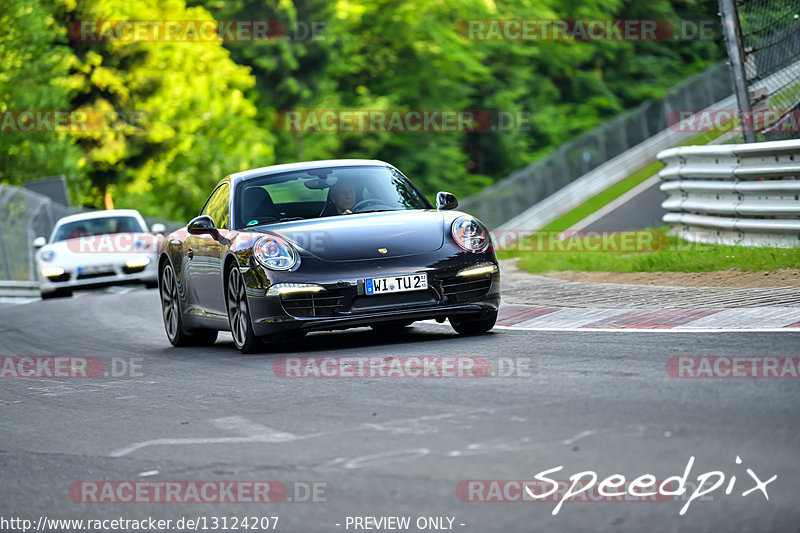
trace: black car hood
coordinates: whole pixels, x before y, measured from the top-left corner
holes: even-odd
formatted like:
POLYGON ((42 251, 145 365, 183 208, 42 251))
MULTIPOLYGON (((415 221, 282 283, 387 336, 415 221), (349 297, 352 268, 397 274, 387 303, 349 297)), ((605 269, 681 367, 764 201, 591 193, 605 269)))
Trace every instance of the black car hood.
POLYGON ((322 260, 333 261, 348 261, 385 258, 420 254, 435 251, 442 247, 444 228, 443 214, 437 211, 423 210, 381 212, 345 215, 287 222, 265 226, 264 230, 278 234, 291 241, 300 248, 322 260))

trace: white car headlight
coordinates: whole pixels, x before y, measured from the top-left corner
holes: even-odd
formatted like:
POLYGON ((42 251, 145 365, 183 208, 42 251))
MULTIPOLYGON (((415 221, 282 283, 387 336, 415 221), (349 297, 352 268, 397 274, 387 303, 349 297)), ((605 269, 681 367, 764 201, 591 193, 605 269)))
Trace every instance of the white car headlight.
POLYGON ((253 247, 254 256, 261 265, 272 270, 278 270, 282 271, 291 269, 298 263, 299 259, 298 253, 293 246, 281 238, 272 236, 265 236, 258 239, 253 247))
POLYGON ((134 241, 134 251, 139 252, 145 251, 149 251, 152 249, 151 242, 147 239, 140 238, 134 241))
POLYGON ((46 250, 41 253, 41 257, 42 261, 49 262, 54 260, 56 256, 55 252, 52 250, 46 250))
POLYGON ((65 273, 64 269, 60 267, 43 267, 41 271, 42 276, 49 278, 55 277, 59 277, 65 273))
POLYGON ((143 268, 150 264, 151 261, 149 257, 145 256, 136 256, 138 257, 133 257, 127 260, 126 267, 131 268, 143 268))
POLYGON ((490 238, 488 230, 476 219, 468 215, 464 215, 456 219, 452 224, 451 231, 453 238, 458 245, 467 251, 475 253, 483 252, 488 246, 490 242, 490 238))

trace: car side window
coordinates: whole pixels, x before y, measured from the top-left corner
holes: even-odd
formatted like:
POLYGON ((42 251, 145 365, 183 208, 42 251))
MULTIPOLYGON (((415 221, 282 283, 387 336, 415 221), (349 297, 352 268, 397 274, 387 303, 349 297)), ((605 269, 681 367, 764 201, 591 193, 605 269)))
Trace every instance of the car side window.
POLYGON ((228 226, 228 222, 230 214, 229 203, 229 187, 228 183, 224 183, 213 192, 200 215, 209 215, 213 220, 216 227, 220 229, 226 229, 228 226))

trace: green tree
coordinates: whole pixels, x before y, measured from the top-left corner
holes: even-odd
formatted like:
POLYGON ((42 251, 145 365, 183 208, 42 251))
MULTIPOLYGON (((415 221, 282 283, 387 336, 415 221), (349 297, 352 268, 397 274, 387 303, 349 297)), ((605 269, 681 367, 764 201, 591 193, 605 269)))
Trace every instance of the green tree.
MULTIPOLYGON (((69 109, 67 91, 64 85, 68 71, 70 54, 68 48, 55 44, 65 30, 55 20, 51 11, 37 0, 3 0, 0 4, 0 24, 4 28, 0 35, 0 113, 20 111, 30 110, 51 111, 69 109)), ((14 132, 14 124, 8 124, 7 131, 0 131, 0 183, 18 184, 26 180, 61 174, 67 175, 72 197, 79 197, 85 183, 84 160, 80 151, 74 145, 73 135, 68 132, 14 132)))
MULTIPOLYGON (((81 134, 78 142, 85 154, 92 187, 87 196, 99 207, 109 192, 113 192, 116 207, 137 207, 145 214, 184 219, 196 214, 213 185, 226 174, 274 162, 273 140, 269 132, 259 128, 255 120, 256 108, 246 95, 255 82, 248 68, 235 64, 220 42, 107 41, 71 42, 75 56, 70 85, 73 107, 101 112, 107 120, 102 129, 81 134)), ((94 0, 77 5, 63 4, 65 21, 100 20, 214 20, 202 7, 187 8, 182 0, 157 0, 134 2, 123 0, 94 0)))

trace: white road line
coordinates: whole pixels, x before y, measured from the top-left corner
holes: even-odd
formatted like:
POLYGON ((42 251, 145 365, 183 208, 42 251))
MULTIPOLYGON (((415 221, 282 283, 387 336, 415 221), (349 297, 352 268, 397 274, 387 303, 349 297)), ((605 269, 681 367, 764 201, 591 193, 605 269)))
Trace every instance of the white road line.
POLYGON ((296 435, 284 432, 259 424, 240 416, 232 416, 211 420, 212 424, 217 427, 224 430, 247 437, 259 437, 266 440, 262 440, 262 442, 285 442, 297 439, 296 435))
POLYGON ((295 435, 270 428, 238 416, 213 419, 211 423, 218 428, 236 433, 244 434, 243 436, 237 437, 191 438, 170 438, 149 440, 135 443, 126 447, 112 451, 110 455, 114 457, 122 457, 145 447, 161 445, 212 444, 263 443, 277 443, 293 441, 302 438, 295 435))
POLYGON ((626 333, 679 333, 683 334, 700 333, 772 333, 776 332, 791 333, 800 333, 800 328, 763 328, 741 329, 717 328, 691 328, 679 329, 675 327, 668 329, 644 329, 626 328, 622 329, 610 328, 583 328, 569 327, 565 328, 553 327, 528 327, 520 328, 516 326, 502 326, 496 325, 494 329, 502 329, 524 331, 553 331, 576 332, 603 332, 626 333))
POLYGON ((575 435, 561 442, 561 444, 565 446, 569 446, 578 441, 589 436, 599 433, 595 430, 586 430, 575 435))
MULTIPOLYGON (((239 437, 185 438, 163 438, 137 442, 125 447, 114 450, 109 455, 113 457, 121 457, 146 447, 162 445, 213 444, 268 443, 279 443, 338 435, 349 432, 362 431, 366 429, 376 430, 371 423, 363 424, 350 428, 319 432, 306 435, 296 435, 275 430, 254 422, 243 417, 234 416, 210 420, 212 424, 221 429, 249 433, 239 437)), ((453 416, 469 416, 477 414, 493 414, 497 409, 487 408, 482 408, 458 413, 450 413, 441 415, 442 420, 453 416)), ((429 421, 438 415, 427 415, 419 417, 391 420, 384 423, 384 426, 407 424, 412 424, 419 420, 429 421)))
MULTIPOLYGON (((680 329, 676 326, 666 329, 624 328, 592 328, 570 327, 545 327, 525 326, 521 327, 517 325, 511 326, 495 325, 493 329, 523 331, 543 331, 548 332, 552 331, 575 332, 583 332, 587 333, 598 332, 631 333, 681 333, 685 334, 698 333, 772 333, 776 332, 791 333, 800 333, 800 328, 790 328, 786 327, 774 328, 753 328, 747 329, 713 328, 708 327, 702 328, 695 328, 684 326, 680 329)), ((432 320, 428 321, 420 321, 429 325, 435 325, 449 327, 449 324, 439 324, 432 320)))

